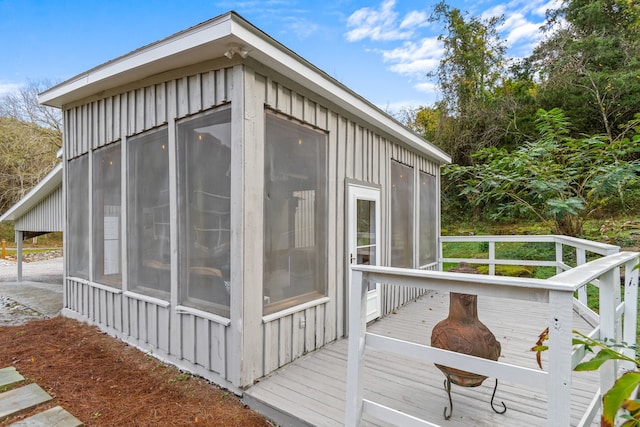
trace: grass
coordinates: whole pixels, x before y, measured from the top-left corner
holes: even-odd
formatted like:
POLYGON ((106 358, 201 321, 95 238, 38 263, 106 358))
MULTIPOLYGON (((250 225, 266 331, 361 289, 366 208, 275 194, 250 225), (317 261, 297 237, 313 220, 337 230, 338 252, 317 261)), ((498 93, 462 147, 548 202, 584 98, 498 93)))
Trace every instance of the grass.
MULTIPOLYGON (((640 217, 625 216, 623 217, 594 220, 588 221, 585 225, 585 239, 617 245, 626 250, 640 251, 640 217)), ((538 224, 525 222, 508 224, 502 223, 466 223, 458 225, 449 224, 443 226, 442 235, 517 235, 550 234, 549 230, 538 224)), ((555 260, 555 244, 551 243, 523 242, 496 243, 495 254, 497 259, 541 260, 549 261, 555 260)), ((488 242, 444 242, 443 247, 443 256, 449 258, 460 258, 485 259, 489 257, 488 242)), ((546 279, 556 275, 556 267, 502 266, 496 266, 496 274, 500 275, 546 279)), ((587 303, 590 308, 597 312, 599 308, 598 288, 592 285, 587 285, 587 303)), ((576 266, 575 250, 565 246, 563 256, 566 264, 576 266)), ((479 264, 474 266, 482 273, 488 273, 488 265, 479 264)), ((587 253, 587 262, 596 258, 600 255, 587 253)), ((442 267, 445 271, 457 265, 449 262, 442 267)), ((637 319, 640 327, 640 312, 637 319)), ((640 342, 640 334, 637 335, 638 342, 640 342)))

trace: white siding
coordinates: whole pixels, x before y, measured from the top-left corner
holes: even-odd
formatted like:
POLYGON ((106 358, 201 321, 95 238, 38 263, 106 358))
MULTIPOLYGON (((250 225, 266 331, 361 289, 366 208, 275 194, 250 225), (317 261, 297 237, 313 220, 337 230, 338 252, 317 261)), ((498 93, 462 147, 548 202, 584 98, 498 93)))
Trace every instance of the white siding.
POLYGON ((63 231, 64 221, 64 203, 63 199, 62 184, 58 188, 53 191, 45 198, 21 217, 15 221, 15 229, 21 231, 48 232, 63 231))
MULTIPOLYGON (((383 222, 381 241, 386 242, 389 231, 388 196, 389 179, 388 170, 392 158, 412 167, 435 175, 439 175, 439 165, 405 148, 395 141, 390 140, 379 132, 343 111, 333 108, 304 89, 292 83, 280 84, 277 76, 264 73, 255 75, 256 94, 264 94, 264 98, 257 98, 256 102, 267 106, 318 128, 328 131, 329 216, 328 227, 329 240, 327 273, 329 301, 325 304, 264 323, 263 332, 265 353, 263 367, 266 374, 290 362, 304 353, 314 350, 344 335, 345 307, 346 259, 344 243, 345 223, 345 181, 351 179, 382 186, 382 210, 381 215, 383 222)), ((383 316, 419 296, 416 290, 382 285, 383 316)), ((381 263, 389 265, 389 245, 383 247, 381 263)))

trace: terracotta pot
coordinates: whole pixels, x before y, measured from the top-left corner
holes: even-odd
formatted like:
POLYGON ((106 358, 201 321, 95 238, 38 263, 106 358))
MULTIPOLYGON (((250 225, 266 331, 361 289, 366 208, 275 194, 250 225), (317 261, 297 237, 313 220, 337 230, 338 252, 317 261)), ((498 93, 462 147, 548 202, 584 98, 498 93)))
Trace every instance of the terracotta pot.
MULTIPOLYGON (((433 347, 444 349, 497 361, 501 352, 501 346, 491 331, 478 319, 477 308, 477 295, 450 293, 450 303, 448 317, 437 324, 432 330, 431 343, 433 347)), ((488 377, 458 369, 436 364, 439 369, 446 375, 453 384, 466 387, 477 387, 488 377)))

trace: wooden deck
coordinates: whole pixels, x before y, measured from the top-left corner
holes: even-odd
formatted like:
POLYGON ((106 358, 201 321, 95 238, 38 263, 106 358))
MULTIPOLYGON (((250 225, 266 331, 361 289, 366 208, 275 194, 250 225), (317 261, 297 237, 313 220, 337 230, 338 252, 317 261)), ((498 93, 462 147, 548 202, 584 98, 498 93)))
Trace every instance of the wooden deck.
MULTIPOLYGON (((497 414, 489 407, 495 379, 489 378, 478 388, 465 388, 452 385, 453 414, 450 420, 444 420, 443 412, 449 401, 443 388, 444 376, 435 366, 376 351, 369 351, 366 356, 363 396, 393 408, 436 424, 453 427, 464 426, 546 426, 546 393, 500 381, 494 404, 501 409, 500 401, 508 408, 504 415, 497 414)), ((343 426, 346 386, 347 340, 343 338, 297 360, 245 390, 244 399, 249 406, 266 414, 282 426, 343 426)), ((535 354, 530 351, 540 332, 547 327, 548 305, 541 303, 524 303, 516 300, 478 297, 478 311, 480 320, 490 328, 503 347, 500 361, 537 369, 535 354)), ((434 325, 448 315, 448 295, 430 293, 400 309, 396 313, 373 323, 367 328, 369 332, 429 345, 431 330, 434 325)), ((574 373, 572 383, 571 425, 577 425, 593 394, 600 386, 597 372, 574 373)), ((584 320, 575 315, 573 329, 586 331, 590 329, 584 320)), ((365 418, 363 426, 383 426, 387 425, 372 418, 365 418)))

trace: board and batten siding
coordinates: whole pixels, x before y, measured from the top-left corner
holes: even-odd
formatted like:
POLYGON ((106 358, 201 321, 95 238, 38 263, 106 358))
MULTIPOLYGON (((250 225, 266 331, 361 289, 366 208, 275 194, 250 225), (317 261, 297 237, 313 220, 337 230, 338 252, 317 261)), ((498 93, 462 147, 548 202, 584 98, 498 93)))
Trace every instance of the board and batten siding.
MULTIPOLYGON (((362 121, 346 112, 332 106, 300 86, 271 74, 264 68, 257 72, 248 74, 255 77, 256 109, 263 105, 278 112, 292 117, 303 123, 328 132, 328 230, 327 301, 322 304, 296 311, 292 310, 281 316, 266 316, 263 321, 262 346, 265 350, 262 374, 266 374, 288 363, 303 354, 318 349, 325 344, 345 335, 346 291, 348 262, 346 252, 346 214, 345 195, 347 179, 381 186, 381 215, 383 222, 381 241, 388 242, 390 223, 389 213, 390 163, 393 159, 435 176, 439 176, 439 165, 421 155, 390 140, 362 121)), ((419 296, 418 290, 382 285, 382 316, 390 313, 395 309, 419 296)), ((388 265, 390 256, 390 245, 386 244, 381 253, 383 265, 388 265)))
MULTIPOLYGON (((136 86, 111 90, 107 93, 64 108, 65 130, 65 159, 72 159, 113 142, 122 142, 122 157, 126 158, 127 138, 168 124, 170 143, 175 148, 174 124, 176 120, 231 101, 233 143, 241 142, 242 148, 235 147, 231 158, 235 168, 255 169, 242 171, 242 179, 232 181, 232 209, 240 209, 243 215, 231 215, 246 228, 238 230, 232 248, 232 279, 243 283, 245 289, 231 292, 232 319, 227 320, 179 305, 177 298, 177 269, 173 269, 171 301, 164 301, 126 291, 126 276, 122 290, 72 276, 65 279, 65 314, 100 326, 103 330, 161 358, 233 390, 252 384, 255 380, 344 335, 346 319, 345 284, 348 280, 348 263, 346 257, 345 193, 347 180, 373 184, 381 188, 382 242, 387 242, 390 228, 389 205, 390 161, 394 159, 419 170, 438 176, 438 165, 394 141, 352 114, 330 104, 299 85, 264 68, 252 64, 211 68, 211 63, 169 72, 140 83, 136 86), (261 297, 254 298, 261 290, 262 271, 261 267, 262 241, 262 172, 265 107, 328 133, 327 297, 263 317, 261 313, 261 297), (246 227, 259 236, 251 235, 246 227)), ((417 292, 382 285, 383 316, 418 296, 417 292)), ((382 264, 389 264, 390 252, 388 244, 382 248, 382 264)), ((123 206, 126 213, 126 171, 123 167, 123 206)), ((126 221, 122 221, 122 250, 126 248, 126 221)), ((177 234, 176 227, 172 227, 172 240, 177 234)), ((177 184, 173 183, 173 204, 177 184)), ((123 272, 127 264, 126 256, 123 260, 123 272)), ((174 252, 172 261, 177 264, 177 256, 174 252)), ((173 218, 178 210, 173 206, 173 218)))
POLYGON ((61 183, 57 188, 22 216, 15 221, 14 227, 17 231, 40 232, 45 232, 63 231, 64 223, 64 203, 62 185, 61 183))
MULTIPOLYGON (((67 277, 65 281, 64 314, 97 325, 106 332, 158 357, 234 390, 228 368, 229 350, 229 322, 178 305, 176 301, 165 301, 79 278, 67 277)), ((71 159, 118 141, 123 143, 122 152, 125 157, 127 138, 229 102, 232 88, 232 68, 207 69, 207 65, 201 65, 165 74, 176 76, 165 81, 166 75, 156 76, 137 87, 113 90, 105 96, 64 108, 65 142, 65 158, 71 159)), ((126 171, 123 167, 123 203, 126 203, 126 171)), ((125 252, 127 234, 123 227, 122 247, 125 252)), ((126 258, 122 269, 126 272, 126 258)), ((121 221, 124 228, 127 222, 121 221)))

